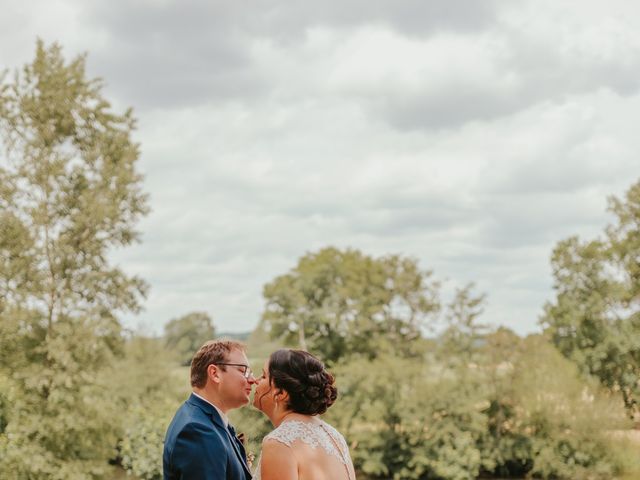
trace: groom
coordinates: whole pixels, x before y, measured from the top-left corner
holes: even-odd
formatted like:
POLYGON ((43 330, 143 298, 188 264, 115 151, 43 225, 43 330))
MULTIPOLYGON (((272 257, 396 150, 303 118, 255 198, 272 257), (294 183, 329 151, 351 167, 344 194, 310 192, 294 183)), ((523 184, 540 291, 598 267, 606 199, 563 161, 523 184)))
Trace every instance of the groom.
POLYGON ((191 365, 191 383, 193 392, 187 400, 177 411, 167 431, 164 444, 163 463, 164 480, 251 480, 251 474, 247 464, 245 450, 228 421, 227 412, 248 403, 252 387, 256 381, 249 366, 244 345, 234 341, 219 340, 206 342, 193 357, 191 365))

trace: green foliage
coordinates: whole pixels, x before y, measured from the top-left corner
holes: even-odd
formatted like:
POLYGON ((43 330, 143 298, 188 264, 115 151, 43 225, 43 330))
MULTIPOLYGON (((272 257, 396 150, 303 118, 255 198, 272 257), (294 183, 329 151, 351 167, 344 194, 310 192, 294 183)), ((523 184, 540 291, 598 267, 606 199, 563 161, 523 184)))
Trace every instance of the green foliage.
POLYGON ((582 242, 575 236, 559 243, 553 252, 552 263, 555 282, 556 300, 546 306, 543 322, 556 345, 563 354, 575 362, 583 372, 596 376, 611 391, 621 393, 630 416, 640 415, 640 304, 640 200, 640 181, 629 189, 623 199, 611 198, 610 209, 616 219, 606 230, 604 239, 582 242))
POLYGON ((467 365, 477 360, 478 352, 478 346, 484 339, 484 335, 487 331, 487 326, 478 323, 478 318, 482 313, 485 299, 485 295, 474 295, 473 290, 474 284, 470 284, 461 289, 457 289, 451 302, 447 305, 444 316, 447 326, 440 336, 438 348, 439 360, 451 368, 459 367, 459 373, 464 375, 468 372, 467 365))
POLYGON ((215 335, 215 330, 210 316, 204 312, 193 312, 178 318, 173 319, 164 326, 166 346, 177 353, 181 365, 190 365, 192 357, 197 350, 207 341, 213 339, 215 335))
POLYGON ((140 479, 149 480, 162 479, 162 458, 165 432, 177 406, 173 402, 156 403, 149 406, 140 403, 129 409, 123 417, 126 421, 123 437, 118 444, 121 465, 126 471, 140 479))
POLYGON ((7 425, 0 438, 0 478, 25 478, 80 479, 103 476, 107 470, 107 459, 111 456, 117 433, 117 426, 111 421, 118 412, 101 397, 109 386, 98 381, 87 385, 76 385, 73 393, 59 388, 53 389, 49 401, 45 402, 31 391, 26 392, 22 381, 13 382, 8 393, 10 405, 7 425))
MULTIPOLYGON (((537 336, 522 339, 504 327, 493 332, 478 322, 485 296, 474 294, 472 284, 457 291, 443 313, 447 325, 435 341, 426 340, 415 331, 405 337, 398 335, 398 320, 392 316, 379 313, 394 311, 388 288, 400 284, 384 276, 386 258, 375 260, 353 251, 343 252, 330 248, 302 258, 296 268, 265 287, 267 306, 262 325, 273 337, 304 346, 332 361, 340 389, 339 403, 328 412, 327 417, 347 436, 357 470, 368 479, 470 479, 485 476, 530 476, 542 478, 610 478, 624 470, 625 464, 611 446, 610 429, 627 429, 621 404, 614 396, 606 395, 582 376, 575 365, 561 355, 545 337, 537 336)), ((423 289, 426 283, 415 268, 407 291, 429 301, 430 308, 421 310, 422 321, 440 305, 434 284, 427 295, 423 289)), ((411 312, 410 306, 399 311, 411 312)))
POLYGON ((513 384, 514 402, 519 408, 516 432, 530 436, 533 462, 531 474, 544 478, 610 478, 621 469, 613 452, 607 433, 612 429, 629 427, 623 414, 622 405, 614 398, 600 393, 597 386, 584 381, 581 377, 576 366, 564 358, 541 336, 532 336, 523 341, 520 353, 514 360, 514 376, 508 380, 513 384))
MULTIPOLYGON (((480 449, 482 453, 482 472, 499 476, 521 476, 530 471, 533 465, 531 442, 532 430, 527 430, 523 423, 521 416, 524 412, 520 403, 520 394, 515 382, 519 375, 515 363, 525 350, 521 338, 507 328, 500 328, 488 334, 476 348, 475 388, 481 391, 483 396, 481 411, 487 418, 487 429, 480 439, 480 449)), ((523 395, 533 394, 535 386, 523 386, 523 395)), ((525 368, 525 364, 518 364, 525 368)))
POLYGON ((169 423, 179 405, 185 400, 189 393, 188 372, 181 368, 177 370, 173 365, 173 359, 164 348, 164 341, 160 339, 135 336, 126 341, 124 356, 114 363, 109 372, 109 382, 114 393, 113 401, 118 410, 118 423, 120 435, 117 445, 118 459, 123 468, 140 479, 149 480, 162 478, 162 453, 164 436, 169 423))
POLYGON ((281 338, 288 344, 311 350, 330 363, 349 355, 363 355, 373 359, 381 350, 394 351, 398 354, 411 355, 415 353, 412 349, 415 340, 419 339, 427 318, 438 309, 437 283, 430 281, 430 273, 420 270, 414 260, 394 255, 378 258, 367 256, 355 250, 340 250, 329 247, 302 257, 293 269, 265 286, 266 308, 262 318, 263 326, 275 340, 281 338))
MULTIPOLYGON (((369 479, 473 479, 481 475, 576 479, 612 478, 625 468, 612 447, 609 430, 629 428, 617 399, 599 393, 597 386, 585 383, 574 364, 562 357, 544 337, 531 337, 523 340, 507 330, 501 329, 483 338, 465 358, 473 358, 473 363, 443 362, 442 347, 452 344, 449 336, 419 360, 384 355, 372 361, 365 359, 350 360, 336 366, 340 395, 338 402, 327 414, 327 418, 346 435, 357 469, 369 479)), ((468 339, 461 333, 452 338, 460 338, 460 345, 468 345, 468 339)))
POLYGON ((263 366, 264 362, 272 352, 284 347, 283 342, 276 340, 272 340, 268 332, 266 332, 262 324, 258 324, 254 330, 249 336, 246 341, 247 353, 254 372, 260 372, 263 366))
POLYGON ((109 103, 101 96, 101 81, 86 79, 84 56, 65 63, 59 46, 46 47, 39 41, 34 61, 15 74, 13 81, 4 83, 0 91, 0 131, 4 156, 0 159, 0 376, 10 383, 10 402, 2 401, 3 430, 0 434, 0 478, 87 478, 104 476, 118 432, 112 420, 116 413, 103 394, 110 386, 103 383, 101 372, 122 350, 122 338, 117 315, 119 311, 136 311, 146 284, 110 265, 107 254, 113 247, 126 246, 136 239, 135 221, 146 212, 146 197, 140 191, 141 176, 134 169, 139 152, 129 135, 135 123, 130 111, 122 115, 111 113, 109 103))
POLYGON ((439 368, 435 368, 433 357, 420 361, 389 356, 382 356, 372 361, 362 359, 338 366, 336 372, 339 383, 340 398, 338 404, 329 411, 328 418, 340 428, 350 443, 354 462, 359 471, 371 478, 388 479, 419 479, 436 478, 459 479, 475 478, 480 471, 481 456, 476 442, 485 428, 486 420, 480 412, 474 397, 466 394, 455 378, 443 378, 439 368))
POLYGON ((11 393, 14 388, 10 379, 5 376, 0 371, 0 435, 3 434, 9 422, 9 418, 11 413, 12 394, 11 393))

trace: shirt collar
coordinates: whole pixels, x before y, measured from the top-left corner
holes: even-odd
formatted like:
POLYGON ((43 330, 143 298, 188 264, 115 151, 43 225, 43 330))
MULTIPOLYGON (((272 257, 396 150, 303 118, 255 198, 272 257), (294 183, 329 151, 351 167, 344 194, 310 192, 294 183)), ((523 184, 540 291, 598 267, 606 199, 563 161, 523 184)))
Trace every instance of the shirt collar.
POLYGON ((208 400, 194 392, 192 392, 193 395, 208 403, 214 407, 216 409, 220 416, 223 422, 225 427, 228 427, 229 423, 229 421, 227 415, 218 408, 218 407, 208 400))

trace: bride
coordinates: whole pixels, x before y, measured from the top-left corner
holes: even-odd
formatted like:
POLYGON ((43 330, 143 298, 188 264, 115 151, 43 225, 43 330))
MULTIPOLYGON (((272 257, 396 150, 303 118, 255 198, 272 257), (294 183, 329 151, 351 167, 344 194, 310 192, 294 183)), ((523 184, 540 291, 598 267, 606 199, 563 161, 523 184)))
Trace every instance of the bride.
POLYGON ((288 349, 274 351, 265 363, 262 374, 258 379, 253 402, 254 406, 267 415, 276 428, 263 439, 262 452, 254 479, 270 480, 355 480, 355 473, 346 442, 341 434, 318 417, 332 405, 337 397, 337 390, 334 384, 334 378, 317 358, 305 351, 288 349))

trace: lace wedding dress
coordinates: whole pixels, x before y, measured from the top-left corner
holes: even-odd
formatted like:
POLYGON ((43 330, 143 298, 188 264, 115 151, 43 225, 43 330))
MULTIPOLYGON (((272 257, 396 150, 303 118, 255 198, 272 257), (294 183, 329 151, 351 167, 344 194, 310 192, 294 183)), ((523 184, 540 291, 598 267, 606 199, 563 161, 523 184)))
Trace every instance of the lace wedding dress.
MULTIPOLYGON (((264 440, 272 439, 291 447, 294 442, 298 440, 308 445, 313 448, 321 448, 330 456, 337 458, 345 467, 349 480, 356 480, 350 468, 351 460, 346 442, 343 436, 334 428, 323 421, 315 422, 306 422, 295 420, 290 420, 284 422, 266 436, 264 440)), ((259 458, 257 468, 253 480, 259 480, 261 479, 260 468, 261 458, 259 458)))

